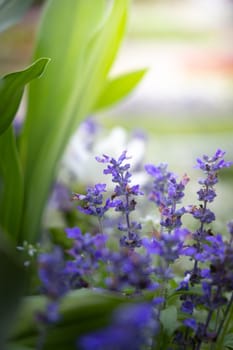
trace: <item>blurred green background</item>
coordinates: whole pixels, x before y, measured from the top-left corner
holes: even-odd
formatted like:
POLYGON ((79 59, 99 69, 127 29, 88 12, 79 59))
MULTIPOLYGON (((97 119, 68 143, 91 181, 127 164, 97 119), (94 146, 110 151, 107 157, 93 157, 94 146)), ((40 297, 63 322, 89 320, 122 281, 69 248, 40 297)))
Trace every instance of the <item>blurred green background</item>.
MULTIPOLYGON (((197 156, 213 153, 218 147, 227 151, 227 159, 233 159, 233 120, 232 116, 233 106, 233 43, 232 39, 233 27, 233 2, 229 0, 132 0, 127 35, 111 75, 139 68, 148 67, 148 73, 139 86, 124 102, 97 116, 100 121, 109 129, 119 124, 129 130, 136 129, 141 129, 148 134, 147 154, 144 161, 157 162, 165 161, 169 163, 170 167, 181 175, 186 172, 191 176, 192 184, 187 188, 194 199, 197 188, 195 184, 200 172, 192 170, 197 156)), ((0 35, 0 74, 2 75, 13 70, 22 68, 30 62, 38 23, 44 1, 36 1, 21 22, 0 35)), ((215 206, 219 214, 220 224, 233 217, 233 202, 232 198, 233 180, 233 173, 230 169, 222 175, 215 206)), ((24 114, 24 105, 22 105, 18 115, 24 114)))

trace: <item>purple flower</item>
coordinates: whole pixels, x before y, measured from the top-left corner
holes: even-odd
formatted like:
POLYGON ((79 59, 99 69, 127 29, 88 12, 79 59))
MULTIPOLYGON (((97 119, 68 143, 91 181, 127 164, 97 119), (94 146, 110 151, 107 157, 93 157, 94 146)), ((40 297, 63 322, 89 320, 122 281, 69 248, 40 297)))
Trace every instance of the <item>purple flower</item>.
POLYGON ((148 253, 153 254, 159 255, 166 261, 170 263, 170 262, 174 262, 180 255, 181 251, 183 251, 183 245, 185 237, 189 234, 189 231, 185 229, 177 229, 172 233, 162 233, 160 236, 159 240, 155 239, 150 240, 146 238, 142 240, 143 246, 147 249, 148 253))
POLYGON ((201 223, 206 223, 208 224, 214 221, 215 219, 215 214, 210 210, 202 206, 196 207, 198 206, 187 206, 185 209, 186 212, 192 214, 192 216, 196 219, 200 220, 201 223))
POLYGON ((180 282, 179 285, 179 287, 175 290, 179 291, 184 290, 189 290, 189 282, 185 280, 184 280, 180 282))
MULTIPOLYGON (((131 223, 130 217, 130 213, 134 211, 137 203, 133 197, 144 194, 140 190, 139 185, 130 185, 131 181, 130 164, 124 164, 124 162, 130 158, 126 156, 126 152, 125 150, 117 160, 106 155, 101 158, 97 157, 97 161, 108 164, 104 170, 104 174, 112 174, 112 182, 116 183, 113 194, 108 202, 107 207, 110 208, 115 208, 115 211, 121 212, 124 217, 125 221, 125 225, 126 229, 123 230, 128 234, 120 238, 120 245, 132 249, 138 247, 142 244, 137 231, 142 227, 138 224, 136 229, 135 223, 131 223)), ((123 226, 121 222, 120 227, 120 231, 123 226)))
POLYGON ((228 231, 229 232, 231 236, 231 241, 233 238, 233 220, 229 222, 228 223, 227 225, 228 231))
POLYGON ((39 255, 38 260, 38 272, 39 278, 41 282, 41 288, 42 292, 48 299, 45 311, 39 312, 35 315, 38 322, 46 324, 56 322, 60 319, 59 306, 60 299, 69 291, 69 286, 67 282, 65 271, 65 264, 63 254, 59 247, 54 247, 53 251, 49 253, 43 253, 39 255))
POLYGON ((66 231, 65 229, 68 238, 73 239, 79 239, 82 235, 81 231, 79 227, 75 227, 71 228, 66 228, 66 231))
POLYGON ((168 231, 170 231, 176 228, 178 228, 182 226, 182 222, 181 219, 182 215, 186 212, 184 208, 178 209, 180 210, 175 210, 174 208, 170 207, 160 208, 161 216, 161 218, 160 225, 168 229, 168 231))
POLYGON ((220 238, 217 244, 215 240, 210 253, 213 253, 209 256, 210 266, 210 274, 211 284, 215 286, 221 286, 221 291, 233 291, 233 248, 231 244, 224 242, 220 243, 220 238))
MULTIPOLYGON (((137 231, 137 230, 141 230, 142 228, 141 224, 137 222, 133 221, 131 223, 131 229, 137 231)), ((128 229, 127 225, 120 222, 118 224, 118 229, 121 231, 127 232, 128 230, 128 229)))
POLYGON ((106 184, 97 184, 93 187, 88 187, 87 190, 87 194, 85 195, 81 194, 77 194, 77 193, 73 194, 73 199, 76 200, 80 200, 84 202, 84 206, 78 206, 79 211, 85 214, 90 215, 96 216, 100 218, 104 217, 105 212, 109 209, 108 203, 110 202, 106 201, 104 205, 103 202, 103 192, 106 192, 106 184))
POLYGON ((165 163, 161 163, 157 166, 150 164, 145 165, 145 169, 147 172, 149 174, 155 178, 157 180, 163 182, 169 177, 170 177, 172 173, 168 172, 167 171, 167 164, 165 163))
POLYGON ((181 201, 184 196, 184 192, 186 184, 188 183, 189 179, 186 175, 182 178, 180 182, 177 182, 177 177, 172 173, 167 170, 167 165, 163 163, 156 166, 150 164, 145 166, 146 172, 154 178, 153 187, 149 195, 149 199, 155 203, 159 208, 161 215, 161 220, 160 224, 169 232, 176 228, 180 227, 182 225, 181 218, 185 212, 184 208, 177 209, 177 204, 181 202, 181 201))
POLYGON ((59 247, 54 247, 53 251, 49 253, 43 253, 39 255, 38 260, 38 265, 39 269, 38 270, 39 278, 42 284, 42 289, 43 293, 51 299, 55 300, 61 297, 67 292, 67 288, 64 271, 64 265, 65 267, 64 259, 62 251, 59 247))
POLYGON ((217 257, 222 260, 224 259, 225 251, 225 245, 220 234, 215 236, 212 236, 206 237, 205 242, 203 241, 199 251, 196 251, 195 256, 195 258, 199 261, 204 262, 208 262, 217 257))
POLYGON ((71 211, 73 207, 73 205, 71 199, 71 194, 67 186, 62 183, 58 182, 57 181, 54 185, 52 195, 49 200, 48 206, 49 204, 49 206, 61 211, 65 213, 71 211))
POLYGON ((198 326, 198 325, 195 319, 193 318, 188 318, 183 321, 184 325, 185 325, 190 328, 194 330, 195 331, 197 330, 198 326))
POLYGON ((138 234, 134 232, 129 232, 127 236, 125 235, 120 238, 120 245, 123 247, 127 247, 131 249, 137 247, 137 248, 141 247, 142 243, 142 241, 138 234))
POLYGON ((155 304, 155 306, 165 303, 163 302, 167 302, 166 301, 164 297, 159 297, 161 296, 153 298, 152 302, 154 306, 155 304))
POLYGON ((85 129, 87 133, 88 134, 92 136, 92 135, 96 134, 97 130, 98 132, 99 126, 95 119, 91 117, 87 117, 89 118, 86 118, 82 124, 82 125, 85 129))
POLYGON ((181 311, 183 311, 185 313, 192 314, 194 309, 194 305, 193 304, 190 300, 187 300, 183 302, 181 306, 181 311))
MULTIPOLYGON (((154 178, 153 187, 153 188, 149 196, 149 199, 154 202, 158 206, 166 207, 167 206, 172 204, 171 200, 168 195, 167 197, 168 189, 168 184, 170 179, 174 179, 174 174, 170 172, 167 171, 167 164, 163 163, 162 163, 157 166, 151 165, 152 164, 145 165, 145 169, 149 175, 150 175, 154 178)), ((171 187, 170 190, 171 192, 171 187)))
MULTIPOLYGON (((212 187, 213 186, 218 182, 218 171, 224 168, 230 167, 233 163, 233 162, 227 162, 223 159, 221 159, 225 154, 225 152, 219 149, 218 149, 212 158, 206 155, 204 155, 202 159, 198 158, 197 161, 197 166, 195 167, 199 168, 204 171, 207 175, 205 179, 200 179, 199 183, 205 186, 207 186, 204 191, 208 192, 208 186, 212 187)), ((212 198, 213 196, 213 192, 211 196, 212 198)))
POLYGON ((59 308, 59 304, 56 300, 55 302, 51 302, 47 304, 46 314, 47 316, 47 322, 50 323, 55 323, 60 320, 61 317, 59 308))
POLYGON ((126 156, 127 151, 124 151, 118 159, 119 160, 115 160, 115 159, 105 155, 101 158, 100 157, 96 157, 97 161, 104 163, 108 163, 108 167, 104 169, 104 174, 111 174, 112 176, 112 181, 117 184, 115 187, 113 196, 114 198, 119 196, 126 195, 138 195, 143 193, 140 190, 139 185, 130 186, 131 178, 132 176, 128 170, 130 169, 130 164, 123 164, 124 161, 131 158, 126 156))
POLYGON ((206 172, 215 172, 223 168, 230 167, 233 163, 233 162, 226 162, 223 158, 226 152, 222 151, 223 150, 218 149, 212 158, 206 155, 204 155, 202 159, 198 158, 197 161, 197 167, 206 172))
POLYGON ((158 328, 158 324, 154 317, 152 306, 146 303, 141 304, 125 306, 115 311, 112 323, 104 329, 82 337, 78 343, 82 350, 126 350, 124 349, 133 350, 140 350, 144 347, 150 345, 152 337, 157 333, 158 328))
POLYGON ((181 251, 182 255, 188 256, 192 257, 192 258, 196 256, 197 252, 198 251, 196 247, 192 246, 184 246, 182 250, 181 251))
POLYGON ((107 236, 103 234, 92 235, 89 233, 82 234, 80 229, 76 227, 66 229, 67 237, 73 239, 73 246, 68 252, 72 260, 67 260, 65 267, 65 272, 67 276, 67 280, 69 283, 70 289, 75 289, 89 286, 89 280, 93 273, 99 266, 99 262, 103 260, 105 256, 106 252, 106 246, 107 236))
POLYGON ((207 187, 211 187, 218 183, 218 177, 217 173, 213 173, 211 172, 207 174, 206 178, 200 179, 199 179, 198 183, 202 185, 207 187))
POLYGON ((148 255, 142 255, 131 250, 123 249, 118 252, 109 252, 107 269, 108 273, 108 277, 106 281, 107 286, 112 290, 123 291, 128 288, 131 288, 136 291, 140 291, 146 289, 153 289, 154 285, 151 278, 153 271, 151 260, 148 255))
POLYGON ((216 196, 216 194, 214 190, 209 188, 203 188, 201 189, 197 192, 197 193, 199 197, 198 199, 201 201, 212 202, 216 196))

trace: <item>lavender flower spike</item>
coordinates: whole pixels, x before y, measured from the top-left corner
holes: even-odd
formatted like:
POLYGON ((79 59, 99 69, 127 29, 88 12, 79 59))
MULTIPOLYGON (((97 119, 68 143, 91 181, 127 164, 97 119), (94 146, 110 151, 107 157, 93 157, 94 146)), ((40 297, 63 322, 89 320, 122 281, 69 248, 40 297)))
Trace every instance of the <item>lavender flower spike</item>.
POLYGON ((125 160, 131 158, 126 155, 127 151, 123 151, 123 152, 117 160, 106 155, 101 158, 96 156, 96 160, 102 163, 108 163, 107 168, 104 169, 104 174, 112 174, 112 182, 116 184, 113 195, 111 196, 111 200, 108 201, 108 208, 115 208, 115 211, 121 212, 124 218, 126 224, 124 230, 122 224, 119 225, 119 229, 127 232, 127 235, 124 235, 120 240, 120 245, 126 247, 133 249, 141 246, 141 241, 137 232, 141 227, 141 225, 130 221, 130 213, 134 211, 137 203, 133 197, 144 194, 140 190, 139 185, 135 185, 131 186, 131 173, 129 172, 130 164, 126 163, 125 165, 125 160))

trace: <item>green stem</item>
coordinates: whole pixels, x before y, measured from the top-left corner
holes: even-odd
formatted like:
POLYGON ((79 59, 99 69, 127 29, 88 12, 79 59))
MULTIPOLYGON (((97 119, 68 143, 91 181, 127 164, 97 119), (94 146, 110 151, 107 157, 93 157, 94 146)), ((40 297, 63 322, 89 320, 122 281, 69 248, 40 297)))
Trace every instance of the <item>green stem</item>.
POLYGON ((229 325, 233 318, 233 294, 232 292, 231 298, 228 304, 224 314, 225 317, 222 320, 218 328, 216 339, 219 339, 219 341, 217 341, 216 346, 217 349, 222 349, 223 347, 224 339, 229 325), (221 337, 220 335, 221 333, 221 337))
POLYGON ((101 233, 103 234, 104 233, 103 230, 103 225, 102 220, 99 216, 98 219, 98 220, 100 232, 101 233))

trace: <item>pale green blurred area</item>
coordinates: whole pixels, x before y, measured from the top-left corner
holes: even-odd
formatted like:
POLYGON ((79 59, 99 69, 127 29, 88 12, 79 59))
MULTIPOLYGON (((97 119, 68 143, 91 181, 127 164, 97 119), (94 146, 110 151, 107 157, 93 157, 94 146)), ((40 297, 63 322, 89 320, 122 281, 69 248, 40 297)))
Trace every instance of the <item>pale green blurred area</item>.
MULTIPOLYGON (((141 127, 149 133, 149 142, 146 160, 156 162, 164 161, 180 175, 186 172, 192 177, 187 190, 189 194, 188 201, 192 200, 196 201, 197 182, 201 172, 193 168, 196 158, 204 154, 213 154, 218 147, 225 150, 227 159, 233 159, 233 42, 232 38, 233 30, 233 5, 232 1, 216 0, 173 0, 169 1, 136 1, 131 14, 129 29, 129 34, 115 68, 116 72, 126 69, 143 66, 149 67, 148 74, 132 96, 120 106, 107 112, 103 119, 109 126, 119 123, 130 129, 141 127)), ((218 196, 212 207, 216 210, 217 221, 216 228, 222 230, 226 221, 233 217, 233 171, 229 169, 221 176, 217 189, 218 196)))
MULTIPOLYGON (((233 30, 233 5, 231 0, 136 0, 132 2, 127 35, 112 74, 141 68, 148 67, 148 73, 138 88, 121 104, 99 115, 99 120, 108 128, 120 125, 130 130, 135 129, 141 129, 148 134, 147 152, 144 161, 169 163, 171 169, 181 175, 186 172, 191 176, 191 182, 187 190, 194 201, 197 188, 196 182, 201 173, 193 168, 196 157, 206 154, 212 154, 218 147, 227 151, 227 159, 233 159, 233 42, 232 38, 233 30)), ((40 7, 36 5, 29 12, 21 22, 0 35, 0 73, 3 74, 13 69, 19 69, 29 63, 33 48, 33 44, 40 11, 40 7)), ((223 221, 233 218, 233 170, 226 170, 221 178, 217 189, 218 195, 215 206, 220 218, 219 229, 222 229, 223 221)))

